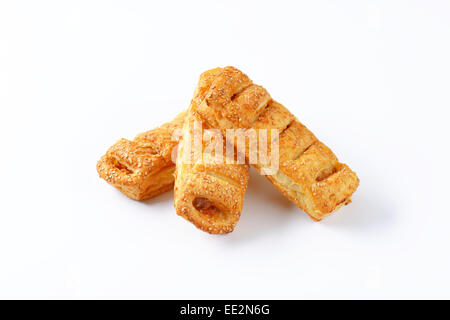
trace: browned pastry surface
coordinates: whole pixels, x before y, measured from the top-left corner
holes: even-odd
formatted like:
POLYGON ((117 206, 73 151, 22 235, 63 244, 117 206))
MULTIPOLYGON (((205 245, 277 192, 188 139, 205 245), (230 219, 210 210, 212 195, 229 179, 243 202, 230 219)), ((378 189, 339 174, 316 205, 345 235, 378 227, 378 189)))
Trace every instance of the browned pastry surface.
MULTIPOLYGON (((228 67, 221 69, 214 69, 215 76, 203 102, 191 105, 190 113, 211 127, 223 130, 230 128, 278 129, 279 135, 279 148, 280 152, 279 169, 275 174, 266 176, 282 193, 311 216, 315 220, 320 220, 342 206, 350 202, 350 197, 357 189, 359 182, 357 175, 345 164, 340 163, 332 151, 321 142, 283 106, 272 99, 267 91, 262 87, 254 84, 245 74, 233 67, 228 67)), ((268 165, 261 162, 258 156, 258 162, 252 165, 260 172, 268 165)), ((239 150, 245 153, 248 159, 248 145, 245 150, 239 150)))
POLYGON ((182 128, 186 114, 186 112, 182 112, 173 120, 157 128, 137 135, 134 140, 121 139, 115 143, 97 163, 97 170, 100 176, 127 196, 136 200, 143 200, 151 198, 172 189, 174 184, 174 177, 175 165, 172 160, 172 151, 178 142, 172 137, 174 131, 182 128))
MULTIPOLYGON (((240 217, 243 201, 249 178, 249 169, 247 164, 238 164, 232 159, 225 159, 226 151, 221 155, 216 155, 213 148, 201 158, 195 158, 194 150, 187 147, 194 144, 193 122, 197 120, 193 114, 188 113, 183 129, 183 136, 179 145, 176 170, 175 193, 175 206, 177 214, 191 222, 199 229, 214 234, 232 232, 240 217), (213 163, 213 159, 218 160, 213 163)), ((200 80, 196 89, 190 107, 201 103, 213 80, 221 70, 213 69, 201 75, 200 80)), ((209 141, 202 139, 202 151, 206 151, 215 140, 209 141)))

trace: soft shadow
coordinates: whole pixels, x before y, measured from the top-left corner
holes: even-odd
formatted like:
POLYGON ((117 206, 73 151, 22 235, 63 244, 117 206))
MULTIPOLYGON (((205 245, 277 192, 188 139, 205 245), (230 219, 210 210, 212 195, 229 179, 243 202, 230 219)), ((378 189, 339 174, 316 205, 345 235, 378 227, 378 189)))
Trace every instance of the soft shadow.
POLYGON ((326 218, 321 222, 324 226, 341 230, 345 232, 364 233, 374 233, 381 234, 394 226, 397 217, 396 213, 397 211, 395 203, 388 195, 384 194, 379 188, 368 186, 360 186, 352 198, 353 202, 326 218))
POLYGON ((260 175, 253 169, 251 169, 249 185, 245 197, 241 218, 237 225, 235 231, 228 237, 233 240, 239 240, 257 238, 260 236, 265 236, 269 233, 274 232, 278 232, 296 219, 295 223, 301 223, 298 217, 307 215, 299 209, 285 197, 264 177, 260 175))
MULTIPOLYGON (((265 237, 269 234, 283 232, 289 225, 294 224, 299 228, 310 226, 317 223, 326 228, 330 228, 344 232, 371 234, 375 233, 379 235, 395 226, 397 217, 397 207, 394 200, 376 184, 360 186, 352 198, 353 202, 319 222, 315 222, 304 212, 280 193, 267 179, 251 168, 250 175, 250 180, 245 199, 240 220, 232 233, 223 236, 211 235, 212 238, 227 239, 227 242, 246 241, 265 237)), ((152 207, 157 210, 159 206, 173 205, 173 189, 152 199, 135 202, 140 204, 152 207)))
POLYGON ((153 198, 141 201, 141 202, 146 204, 147 205, 154 205, 162 203, 169 203, 169 202, 173 204, 174 200, 174 192, 172 188, 170 191, 164 193, 153 198))

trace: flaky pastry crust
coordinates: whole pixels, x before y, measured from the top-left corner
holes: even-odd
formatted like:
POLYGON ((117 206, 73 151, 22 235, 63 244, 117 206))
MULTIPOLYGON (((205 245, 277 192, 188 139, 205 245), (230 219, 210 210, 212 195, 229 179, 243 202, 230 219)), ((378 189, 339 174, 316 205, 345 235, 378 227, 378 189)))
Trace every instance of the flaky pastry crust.
MULTIPOLYGON (((357 176, 347 165, 340 163, 332 151, 321 142, 282 105, 272 99, 267 91, 262 87, 253 83, 245 74, 233 67, 226 67, 222 69, 214 69, 216 76, 202 102, 191 105, 190 113, 210 126, 221 130, 242 128, 247 129, 276 129, 279 133, 279 170, 274 174, 265 176, 288 198, 307 213, 315 220, 320 220, 351 201, 351 196, 356 190, 359 184, 359 180, 357 176)), ((252 164, 260 173, 267 165, 258 158, 257 163, 252 164)), ((243 150, 238 150, 248 156, 248 146, 243 150)))
POLYGON ((157 128, 137 135, 134 140, 121 139, 108 149, 105 155, 103 155, 97 164, 97 170, 100 177, 129 197, 136 200, 143 200, 152 198, 173 188, 175 165, 172 159, 172 152, 178 143, 173 137, 174 130, 181 130, 187 113, 183 112, 173 120, 157 128))
MULTIPOLYGON (((193 153, 196 152, 190 148, 194 143, 194 121, 199 120, 192 113, 188 112, 183 129, 183 135, 179 144, 176 171, 175 190, 175 206, 177 214, 194 224, 197 228, 213 234, 226 233, 232 232, 240 217, 245 192, 248 184, 249 174, 249 167, 245 164, 238 164, 234 159, 227 159, 225 150, 221 155, 216 155, 213 148, 209 148, 214 141, 208 141, 202 138, 202 152, 211 149, 211 153, 205 153, 204 157, 196 158, 193 153)), ((201 75, 191 103, 191 107, 201 103, 213 80, 221 70, 213 69, 201 75)))

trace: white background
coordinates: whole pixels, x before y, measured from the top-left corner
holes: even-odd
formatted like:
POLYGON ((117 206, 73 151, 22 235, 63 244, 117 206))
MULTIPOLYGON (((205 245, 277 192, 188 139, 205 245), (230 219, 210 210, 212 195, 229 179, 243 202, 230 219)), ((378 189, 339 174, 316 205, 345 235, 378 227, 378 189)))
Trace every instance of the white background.
POLYGON ((450 298, 449 122, 450 90, 450 3, 446 1, 354 1, 289 2, 199 1, 0 1, 0 180, 0 298, 364 298, 450 298), (107 148, 121 137, 131 138, 168 120, 188 106, 200 72, 226 64, 240 68, 286 106, 360 176, 361 184, 351 204, 318 224, 278 193, 265 179, 252 172, 241 219, 232 235, 220 236, 203 233, 174 213, 172 192, 142 203, 130 200, 99 178, 94 165, 107 148))

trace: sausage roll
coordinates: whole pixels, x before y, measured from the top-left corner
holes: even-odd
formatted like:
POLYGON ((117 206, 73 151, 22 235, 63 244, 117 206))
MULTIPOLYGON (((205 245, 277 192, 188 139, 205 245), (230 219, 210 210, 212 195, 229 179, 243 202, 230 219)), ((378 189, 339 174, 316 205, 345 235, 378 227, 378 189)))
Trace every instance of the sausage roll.
POLYGON ((172 121, 164 124, 158 128, 137 135, 134 140, 121 139, 108 149, 105 155, 103 155, 97 164, 97 170, 100 176, 127 196, 136 200, 145 200, 156 196, 173 188, 174 182, 174 178, 175 164, 172 160, 172 151, 178 143, 172 136, 177 129, 181 131, 186 115, 186 111, 180 114, 172 121))
MULTIPOLYGON (((351 196, 356 190, 359 184, 359 180, 357 176, 347 165, 340 163, 332 151, 321 142, 282 105, 271 98, 269 94, 263 87, 256 85, 242 72, 232 67, 227 67, 215 72, 216 76, 202 102, 198 104, 192 104, 189 112, 212 127, 221 129, 223 133, 228 129, 255 129, 258 133, 261 129, 276 130, 279 134, 269 138, 273 142, 277 142, 279 153, 279 164, 274 172, 266 175, 267 179, 280 191, 315 220, 320 220, 351 201, 351 196)), ((259 172, 267 173, 268 165, 258 147, 256 161, 249 161, 259 172)), ((250 156, 248 144, 238 150, 245 154, 248 160, 250 156)), ((260 139, 259 133, 256 139, 260 139)))
MULTIPOLYGON (((245 192, 248 184, 249 174, 249 167, 245 163, 239 164, 234 158, 227 158, 223 137, 220 133, 210 139, 206 138, 206 131, 199 138, 195 130, 196 122, 200 120, 188 111, 188 115, 184 124, 182 138, 179 144, 176 168, 175 193, 175 207, 177 214, 194 224, 197 228, 213 234, 226 233, 232 232, 240 217, 245 192), (197 141, 201 145, 196 145, 197 141)), ((191 103, 190 109, 202 101, 213 80, 222 69, 214 69, 202 74, 191 103)), ((203 122, 202 129, 208 129, 203 122)))

